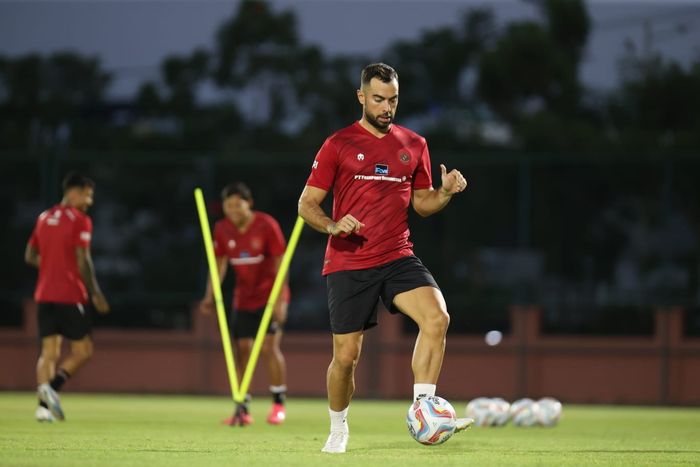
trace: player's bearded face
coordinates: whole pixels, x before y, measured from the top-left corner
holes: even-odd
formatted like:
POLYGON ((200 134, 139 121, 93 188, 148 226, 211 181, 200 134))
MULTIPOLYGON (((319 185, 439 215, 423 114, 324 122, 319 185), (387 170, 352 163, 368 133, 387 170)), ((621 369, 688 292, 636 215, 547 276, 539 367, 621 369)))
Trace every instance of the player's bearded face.
POLYGON ((367 86, 363 89, 364 99, 364 118, 374 127, 383 132, 387 132, 394 119, 398 103, 398 84, 396 80, 385 83, 378 79, 373 78, 367 86))
POLYGON ((365 119, 373 126, 378 129, 383 131, 387 131, 393 120, 393 113, 386 112, 379 114, 372 114, 366 107, 365 112, 365 119))

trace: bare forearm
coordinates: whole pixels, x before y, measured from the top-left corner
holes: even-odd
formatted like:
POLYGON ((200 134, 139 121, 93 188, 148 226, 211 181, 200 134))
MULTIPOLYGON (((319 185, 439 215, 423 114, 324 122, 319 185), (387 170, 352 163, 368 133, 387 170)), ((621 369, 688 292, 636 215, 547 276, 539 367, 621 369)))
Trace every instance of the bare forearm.
POLYGON ((317 231, 328 234, 329 232, 329 226, 333 226, 334 220, 327 216, 321 207, 316 203, 300 200, 298 207, 298 213, 305 221, 309 225, 317 231))
POLYGON ((102 293, 98 283, 95 275, 94 266, 91 257, 88 255, 84 255, 79 261, 79 268, 80 274, 84 284, 88 291, 91 296, 102 293))
MULTIPOLYGON (((283 260, 283 256, 279 256, 274 258, 274 267, 276 276, 279 272, 283 260)), ((289 270, 286 271, 283 282, 283 287, 284 287, 288 286, 289 270)), ((282 295, 280 292, 280 297, 282 297, 282 295)))
MULTIPOLYGON (((219 282, 222 283, 224 280, 227 273, 228 267, 228 261, 226 256, 216 257, 217 268, 218 267, 219 282)), ((207 281, 207 286, 205 292, 205 297, 213 297, 213 291, 211 277, 210 275, 207 281)))
POLYGON ((426 217, 441 211, 449 202, 453 195, 447 193, 441 188, 436 190, 432 190, 423 195, 420 200, 414 200, 414 209, 421 216, 426 217))

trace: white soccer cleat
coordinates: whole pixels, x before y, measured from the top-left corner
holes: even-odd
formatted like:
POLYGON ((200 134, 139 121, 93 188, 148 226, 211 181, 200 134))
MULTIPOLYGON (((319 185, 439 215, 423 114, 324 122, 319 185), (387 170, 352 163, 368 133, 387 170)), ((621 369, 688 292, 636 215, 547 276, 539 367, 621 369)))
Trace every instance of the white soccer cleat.
POLYGON ((455 421, 455 433, 462 431, 470 427, 474 424, 474 419, 472 418, 467 417, 465 418, 457 418, 455 421))
POLYGON ((345 453, 349 437, 349 433, 343 432, 331 432, 327 440, 325 445, 321 451, 327 453, 345 453))
POLYGON ((60 404, 60 399, 57 392, 47 383, 44 383, 39 386, 37 391, 39 399, 45 403, 46 403, 52 415, 57 419, 63 421, 65 418, 63 411, 60 404))
POLYGON ((38 406, 35 412, 35 419, 40 422, 54 422, 55 419, 50 410, 42 406, 38 406))

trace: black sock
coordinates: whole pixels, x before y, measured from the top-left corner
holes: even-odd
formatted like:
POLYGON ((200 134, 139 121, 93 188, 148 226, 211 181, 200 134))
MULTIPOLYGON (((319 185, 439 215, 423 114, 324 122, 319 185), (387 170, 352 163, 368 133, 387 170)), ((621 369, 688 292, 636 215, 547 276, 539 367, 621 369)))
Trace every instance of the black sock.
POLYGON ((278 404, 284 404, 286 397, 286 385, 280 386, 271 386, 270 389, 273 399, 273 403, 278 404))
POLYGON ((242 405, 243 412, 247 414, 249 413, 249 405, 252 399, 252 398, 251 394, 246 394, 244 401, 241 405, 242 405))
POLYGON ((70 375, 65 369, 61 368, 56 372, 56 374, 52 380, 51 379, 50 386, 56 391, 60 391, 65 382, 70 378, 70 375))
POLYGON ((40 399, 39 400, 39 406, 43 407, 47 409, 48 409, 48 405, 40 399))

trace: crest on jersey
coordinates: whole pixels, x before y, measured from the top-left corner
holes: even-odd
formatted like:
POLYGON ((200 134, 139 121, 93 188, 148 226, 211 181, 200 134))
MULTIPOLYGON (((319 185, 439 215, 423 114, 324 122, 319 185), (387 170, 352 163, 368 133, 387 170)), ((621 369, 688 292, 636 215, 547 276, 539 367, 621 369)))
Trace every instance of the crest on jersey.
POLYGON ((409 164, 411 159, 410 154, 404 151, 403 151, 399 153, 399 159, 402 163, 406 165, 409 164))
POLYGON ((384 164, 375 164, 375 175, 387 175, 389 174, 389 170, 388 165, 384 164))
POLYGON ((227 244, 227 247, 230 249, 234 249, 236 245, 236 241, 232 239, 230 239, 227 244))
POLYGON ((359 161, 363 161, 365 157, 364 154, 360 153, 358 154, 357 155, 357 160, 359 161))
POLYGON ((254 250, 258 250, 262 249, 262 240, 258 237, 254 237, 251 241, 251 246, 254 250))

